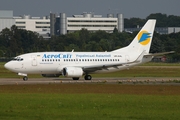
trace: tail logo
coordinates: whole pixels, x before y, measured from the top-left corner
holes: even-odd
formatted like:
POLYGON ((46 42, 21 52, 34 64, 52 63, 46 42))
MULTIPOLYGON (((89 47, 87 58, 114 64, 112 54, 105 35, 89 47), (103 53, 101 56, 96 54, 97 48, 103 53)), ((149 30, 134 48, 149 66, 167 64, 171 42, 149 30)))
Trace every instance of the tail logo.
POLYGON ((152 33, 148 33, 148 32, 144 30, 142 31, 138 34, 138 39, 139 43, 143 45, 147 45, 150 41, 151 36, 149 35, 152 33))

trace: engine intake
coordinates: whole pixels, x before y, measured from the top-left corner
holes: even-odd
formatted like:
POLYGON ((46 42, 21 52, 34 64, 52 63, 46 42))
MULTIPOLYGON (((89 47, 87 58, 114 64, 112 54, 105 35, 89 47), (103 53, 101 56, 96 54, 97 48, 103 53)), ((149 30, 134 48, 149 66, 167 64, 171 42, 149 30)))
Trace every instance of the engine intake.
POLYGON ((82 68, 76 67, 65 67, 64 69, 63 67, 62 74, 63 75, 67 77, 81 77, 83 75, 83 71, 82 68))

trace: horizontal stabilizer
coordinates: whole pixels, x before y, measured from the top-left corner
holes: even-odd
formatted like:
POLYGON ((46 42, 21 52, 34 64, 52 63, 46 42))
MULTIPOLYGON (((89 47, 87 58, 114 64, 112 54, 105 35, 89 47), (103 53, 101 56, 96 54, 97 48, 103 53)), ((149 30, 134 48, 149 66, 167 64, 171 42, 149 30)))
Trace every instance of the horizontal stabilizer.
POLYGON ((146 55, 143 56, 161 56, 167 54, 174 53, 176 51, 169 51, 171 52, 167 52, 157 53, 150 53, 146 55))

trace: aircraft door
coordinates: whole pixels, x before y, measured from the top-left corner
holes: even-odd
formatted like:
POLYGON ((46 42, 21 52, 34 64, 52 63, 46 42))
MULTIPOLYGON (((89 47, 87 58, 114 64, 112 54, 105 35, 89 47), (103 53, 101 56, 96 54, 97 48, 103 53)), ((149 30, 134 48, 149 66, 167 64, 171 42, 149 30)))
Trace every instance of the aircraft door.
POLYGON ((35 55, 30 56, 32 57, 32 66, 37 66, 37 59, 35 55))

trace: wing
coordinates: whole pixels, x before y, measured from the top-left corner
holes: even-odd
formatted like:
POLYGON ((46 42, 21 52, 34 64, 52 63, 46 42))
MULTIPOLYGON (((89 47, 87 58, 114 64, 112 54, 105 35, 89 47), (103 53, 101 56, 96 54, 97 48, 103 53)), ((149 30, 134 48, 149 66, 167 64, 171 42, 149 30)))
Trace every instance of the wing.
POLYGON ((123 64, 121 63, 119 64, 112 64, 106 65, 108 64, 104 65, 100 65, 90 66, 86 66, 82 68, 85 73, 90 73, 94 72, 98 70, 103 70, 104 69, 108 70, 109 67, 113 67, 118 69, 118 66, 123 66, 123 64))
POLYGON ((83 71, 86 73, 90 73, 94 72, 98 70, 104 70, 102 69, 107 70, 109 69, 107 68, 113 67, 117 69, 120 69, 117 67, 122 66, 128 66, 129 64, 136 63, 140 63, 143 58, 144 57, 148 57, 152 56, 152 57, 165 55, 166 54, 174 53, 174 51, 160 53, 150 54, 152 53, 148 54, 144 54, 147 52, 145 51, 143 51, 137 58, 137 59, 131 62, 120 63, 116 64, 118 63, 114 64, 105 64, 90 66, 86 66, 82 67, 83 71))
POLYGON ((87 66, 83 67, 82 68, 85 73, 89 73, 94 72, 98 70, 104 70, 102 69, 108 70, 108 68, 113 67, 117 69, 120 69, 117 67, 122 66, 126 66, 127 65, 128 67, 128 64, 136 63, 141 62, 142 59, 145 53, 145 51, 143 51, 137 58, 137 59, 131 62, 120 63, 110 64, 103 64, 91 66, 87 66))

